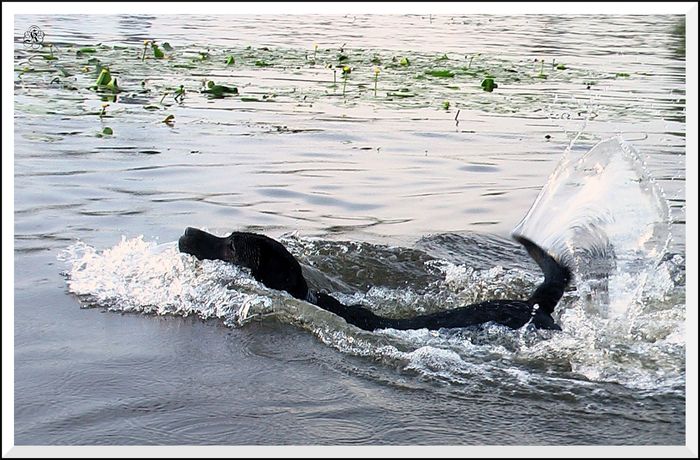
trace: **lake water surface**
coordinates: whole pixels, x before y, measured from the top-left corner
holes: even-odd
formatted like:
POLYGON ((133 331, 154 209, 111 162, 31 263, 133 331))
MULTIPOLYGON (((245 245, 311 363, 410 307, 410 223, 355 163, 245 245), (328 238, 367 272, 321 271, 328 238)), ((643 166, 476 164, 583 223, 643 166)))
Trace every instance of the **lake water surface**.
MULTIPOLYGON (((20 445, 683 445, 685 441, 685 32, 683 16, 368 16, 137 16, 16 16, 15 27, 15 228, 15 444, 20 445), (520 297, 540 283, 540 270, 509 236, 528 211, 575 136, 570 155, 582 156, 600 140, 616 135, 639 152, 640 181, 664 203, 670 241, 653 254, 655 265, 634 271, 625 282, 608 285, 617 310, 602 310, 597 286, 580 282, 562 300, 555 315, 564 331, 507 330, 490 325, 478 330, 362 332, 331 314, 259 285, 243 270, 217 262, 198 262, 177 253, 173 244, 188 225, 223 235, 233 230, 257 231, 281 239, 303 264, 310 283, 349 302, 361 302, 381 314, 404 317, 452 308, 489 297, 520 297), (92 89, 100 66, 108 67, 122 91, 117 95, 92 89), (36 24, 54 48, 33 49, 22 43, 23 33, 36 24), (237 88, 239 94, 218 98, 204 92, 208 81, 237 88), (166 57, 159 60, 145 40, 156 40, 166 57), (485 92, 481 83, 490 76, 499 87, 485 92), (174 98, 182 84, 184 99, 174 98)), ((611 181, 603 204, 615 212, 646 208, 629 195, 618 193, 611 181)))

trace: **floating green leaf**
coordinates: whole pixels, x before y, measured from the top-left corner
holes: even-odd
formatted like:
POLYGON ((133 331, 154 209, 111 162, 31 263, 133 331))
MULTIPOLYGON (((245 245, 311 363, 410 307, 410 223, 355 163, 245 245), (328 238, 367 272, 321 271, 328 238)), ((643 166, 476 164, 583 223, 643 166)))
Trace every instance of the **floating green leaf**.
POLYGON ((225 96, 223 95, 230 94, 238 94, 238 89, 235 87, 230 87, 222 85, 218 85, 211 81, 207 81, 207 89, 203 92, 211 95, 216 98, 221 98, 225 96))
POLYGON ((484 91, 491 92, 496 88, 498 87, 493 78, 489 77, 486 77, 481 83, 481 87, 482 87, 484 91))
POLYGON ((155 58, 157 59, 161 59, 165 57, 164 53, 163 52, 158 46, 157 44, 153 43, 152 44, 152 48, 154 55, 155 58))
POLYGON ((260 67, 268 67, 273 65, 262 60, 256 60, 255 62, 255 66, 260 67))
POLYGON ((448 101, 444 101, 442 105, 443 109, 448 110, 450 107, 450 102, 448 101))
POLYGON ((78 49, 76 53, 77 56, 82 56, 80 55, 87 54, 96 53, 96 49, 91 47, 85 47, 78 49))
POLYGON ((106 127, 102 130, 102 134, 105 135, 113 135, 113 129, 109 127, 106 127))
POLYGON ((175 90, 174 94, 174 98, 177 102, 181 102, 184 98, 186 92, 184 88, 184 85, 180 85, 179 89, 175 90))
POLYGON ((619 72, 615 74, 616 79, 617 78, 622 77, 628 77, 631 75, 628 73, 623 72, 619 72))
POLYGON ((175 116, 171 114, 170 113, 162 122, 171 126, 174 124, 175 116))
POLYGON ((109 82, 105 87, 113 92, 119 92, 119 87, 118 89, 117 81, 116 77, 113 77, 109 82))
POLYGON ((410 62, 408 58, 406 57, 402 57, 402 58, 399 63, 400 63, 401 66, 409 66, 410 64, 410 62))
POLYGON ((96 81, 96 86, 104 86, 108 84, 112 79, 109 69, 105 67, 103 67, 96 81))
POLYGON ((167 42, 166 42, 162 44, 163 49, 166 51, 172 51, 173 49, 173 47, 167 42))
POLYGON ((445 69, 432 69, 424 71, 426 74, 434 77, 447 78, 454 77, 454 73, 452 71, 445 69))
POLYGON ((235 64, 235 58, 231 55, 229 55, 226 59, 226 65, 229 66, 235 64))
POLYGON ((556 67, 557 70, 565 70, 568 68, 563 64, 558 64, 556 67))

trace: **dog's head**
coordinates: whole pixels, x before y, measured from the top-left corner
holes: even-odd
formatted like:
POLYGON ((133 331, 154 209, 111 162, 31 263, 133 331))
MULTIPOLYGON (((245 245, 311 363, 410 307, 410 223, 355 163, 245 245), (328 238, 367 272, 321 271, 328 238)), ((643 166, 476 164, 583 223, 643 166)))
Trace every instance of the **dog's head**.
POLYGON ((233 263, 237 262, 233 238, 233 234, 227 237, 218 237, 202 230, 190 227, 188 227, 179 239, 178 243, 179 251, 185 253, 192 255, 201 260, 205 259, 212 260, 221 260, 233 263))

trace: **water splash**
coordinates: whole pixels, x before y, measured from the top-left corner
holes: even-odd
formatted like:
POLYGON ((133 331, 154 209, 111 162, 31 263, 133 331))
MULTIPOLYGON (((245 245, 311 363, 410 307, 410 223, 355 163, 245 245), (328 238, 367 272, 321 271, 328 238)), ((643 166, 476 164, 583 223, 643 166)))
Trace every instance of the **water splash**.
POLYGON ((612 317, 624 316, 633 304, 640 299, 645 285, 656 276, 656 269, 667 250, 670 240, 670 210, 662 191, 651 177, 641 156, 632 146, 616 137, 600 142, 578 159, 569 148, 525 217, 514 229, 513 234, 526 236, 558 256, 575 269, 577 286, 583 291, 589 290, 593 283, 600 314, 612 317))
MULTIPOLYGON (((123 239, 113 247, 101 251, 81 242, 75 243, 59 256, 67 265, 66 275, 69 291, 77 295, 86 306, 97 306, 116 311, 215 318, 232 327, 239 327, 260 316, 273 315, 279 321, 308 330, 322 342, 348 354, 361 356, 420 379, 456 385, 464 391, 524 391, 543 395, 573 391, 585 396, 595 382, 611 382, 646 391, 682 393, 684 386, 684 259, 679 255, 663 261, 654 282, 647 283, 640 307, 629 313, 627 321, 612 321, 591 311, 578 292, 567 294, 555 311, 564 332, 541 331, 526 327, 516 331, 497 325, 463 329, 365 332, 347 324, 339 317, 279 291, 269 290, 254 280, 246 270, 218 261, 199 261, 177 251, 174 243, 159 245, 139 238, 123 239)), ((533 290, 542 275, 535 269, 509 268, 528 255, 515 251, 498 266, 479 270, 469 264, 429 258, 421 251, 412 257, 408 248, 404 256, 385 268, 391 277, 404 276, 406 286, 381 286, 385 273, 376 271, 377 286, 353 293, 331 292, 347 303, 361 303, 376 312, 399 318, 458 307, 483 298, 517 298, 533 290), (417 290, 421 276, 411 277, 422 271, 432 273, 434 281, 417 290)), ((505 254, 514 247, 509 241, 464 239, 461 245, 454 236, 446 239, 450 248, 466 255, 488 251, 505 254)), ((290 246, 301 261, 318 254, 334 254, 339 242, 300 238, 290 246)), ((396 249, 367 244, 356 263, 396 253, 396 249)), ((354 284, 365 275, 357 273, 349 282, 354 284)))
POLYGON ((259 314, 271 307, 271 300, 253 291, 261 288, 257 282, 239 267, 214 261, 198 261, 192 256, 180 254, 173 243, 161 245, 144 241, 142 237, 127 239, 123 237, 121 242, 113 247, 100 251, 82 242, 74 243, 58 257, 69 265, 66 273, 69 290, 79 296, 85 305, 105 307, 114 311, 146 313, 164 315, 168 314, 186 316, 194 314, 202 318, 220 318, 228 325, 237 325, 246 319, 251 308, 259 314))

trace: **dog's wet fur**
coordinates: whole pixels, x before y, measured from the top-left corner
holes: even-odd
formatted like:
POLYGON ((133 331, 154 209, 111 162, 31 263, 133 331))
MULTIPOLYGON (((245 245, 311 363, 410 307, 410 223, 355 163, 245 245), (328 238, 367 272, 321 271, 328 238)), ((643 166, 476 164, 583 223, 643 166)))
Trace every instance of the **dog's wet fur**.
POLYGON ((286 291, 295 298, 307 301, 344 318, 347 322, 365 330, 389 328, 404 330, 425 328, 431 329, 467 327, 492 322, 518 329, 531 322, 536 328, 562 330, 551 316, 571 279, 571 271, 530 240, 521 236, 515 236, 541 268, 546 278, 527 300, 490 300, 446 311, 403 319, 396 319, 379 316, 361 305, 345 305, 326 293, 311 291, 302 273, 301 266, 291 253, 279 242, 264 235, 245 232, 234 232, 226 237, 218 237, 202 230, 189 227, 179 239, 179 250, 200 259, 222 260, 234 264, 249 268, 253 277, 269 288, 286 291))

